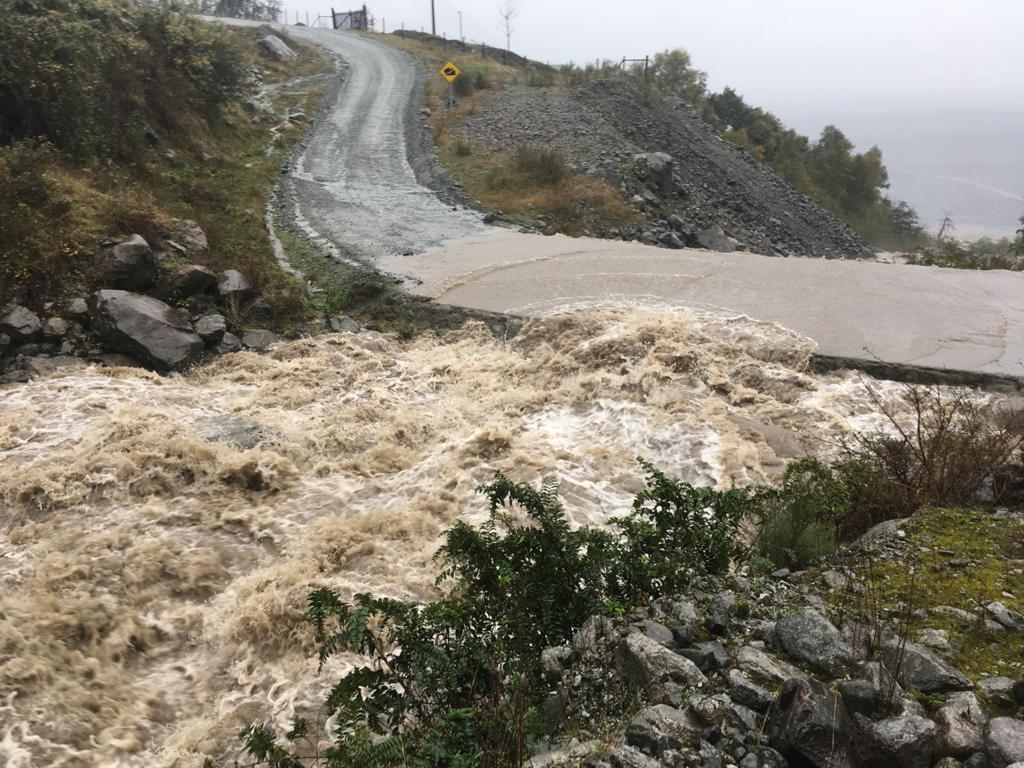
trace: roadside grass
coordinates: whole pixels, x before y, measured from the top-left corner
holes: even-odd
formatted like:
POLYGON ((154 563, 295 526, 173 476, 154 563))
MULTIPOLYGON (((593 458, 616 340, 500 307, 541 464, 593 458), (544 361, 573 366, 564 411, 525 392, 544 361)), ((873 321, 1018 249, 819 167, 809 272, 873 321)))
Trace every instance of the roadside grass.
POLYGON ((439 143, 438 150, 442 163, 463 186, 468 194, 491 210, 500 211, 510 220, 523 222, 540 218, 547 224, 546 231, 574 236, 588 235, 602 228, 629 226, 639 221, 637 214, 606 181, 593 176, 576 173, 557 154, 539 148, 521 147, 512 152, 490 153, 462 140, 446 138, 439 143))
MULTIPOLYGON (((273 91, 270 111, 266 114, 249 106, 244 91, 224 99, 215 115, 202 113, 191 99, 181 98, 174 118, 160 119, 173 93, 143 107, 135 119, 157 134, 122 156, 60 149, 43 138, 16 140, 0 147, 0 264, 0 302, 14 298, 36 306, 99 288, 100 276, 95 255, 97 243, 107 236, 140 233, 158 249, 169 236, 174 218, 195 219, 206 233, 210 248, 204 264, 216 269, 236 268, 243 272, 274 308, 274 325, 290 322, 306 312, 304 286, 278 268, 265 224, 265 210, 283 159, 303 133, 299 125, 270 134, 288 110, 314 114, 323 92, 313 81, 299 82, 296 86, 273 91)), ((287 42, 300 56, 292 62, 279 62, 264 54, 257 43, 260 29, 216 28, 219 43, 239 56, 242 66, 259 69, 266 83, 277 83, 326 70, 329 62, 315 47, 288 37, 287 42)), ((177 61, 178 52, 122 41, 120 31, 110 32, 137 58, 126 65, 139 71, 123 75, 125 79, 141 77, 152 67, 190 66, 190 60, 177 61)), ((118 88, 137 88, 111 79, 96 87, 111 100, 119 98, 118 88)))
MULTIPOLYGON (((873 562, 869 574, 858 574, 867 579, 884 615, 899 616, 908 609, 924 609, 927 614, 914 620, 909 639, 915 640, 917 632, 924 629, 946 630, 955 649, 958 641, 963 647, 951 656, 953 664, 974 680, 1000 675, 1018 679, 1024 675, 1024 651, 1012 632, 993 632, 985 628, 985 606, 996 600, 1019 613, 1024 613, 1024 527, 1017 520, 974 509, 925 507, 919 511, 903 525, 910 547, 918 552, 913 570, 906 560, 873 562), (967 611, 976 617, 970 622, 952 615, 934 610, 937 606, 950 606, 967 611)), ((837 590, 832 599, 840 602, 845 597, 837 590)))

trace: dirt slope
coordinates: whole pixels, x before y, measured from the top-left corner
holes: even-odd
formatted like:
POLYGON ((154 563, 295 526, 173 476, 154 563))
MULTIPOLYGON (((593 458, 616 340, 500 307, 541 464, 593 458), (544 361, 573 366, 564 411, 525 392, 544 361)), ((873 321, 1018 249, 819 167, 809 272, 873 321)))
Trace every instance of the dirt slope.
POLYGON ((870 254, 870 246, 848 226, 802 194, 745 151, 729 143, 685 105, 645 100, 639 84, 629 77, 605 79, 575 88, 514 85, 483 101, 454 129, 461 138, 499 152, 525 143, 558 149, 581 171, 606 178, 629 199, 640 193, 646 200, 637 203, 648 225, 622 236, 653 241, 673 229, 686 244, 695 244, 695 233, 717 225, 749 251, 765 254, 841 257, 862 257, 870 254), (647 152, 665 152, 672 156, 675 165, 672 196, 658 200, 641 181, 634 157, 647 152), (674 213, 679 217, 672 226, 667 218, 674 213))

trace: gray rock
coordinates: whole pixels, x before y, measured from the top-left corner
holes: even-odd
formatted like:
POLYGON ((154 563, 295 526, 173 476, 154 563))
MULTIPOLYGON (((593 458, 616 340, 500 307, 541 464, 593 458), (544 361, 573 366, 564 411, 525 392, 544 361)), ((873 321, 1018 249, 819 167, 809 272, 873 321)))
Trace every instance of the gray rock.
POLYGON ((227 354, 239 351, 242 347, 242 342, 237 336, 229 332, 224 334, 221 340, 217 345, 216 350, 218 354, 227 354))
POLYGON ((696 232, 695 239, 700 246, 709 250, 721 252, 731 252, 735 251, 735 242, 725 234, 721 227, 715 225, 700 230, 696 232))
POLYGON ((136 234, 109 249, 106 260, 106 282, 113 288, 131 291, 142 291, 152 286, 157 278, 157 261, 148 242, 140 235, 136 234))
POLYGON ((602 639, 610 637, 614 630, 614 624, 604 616, 590 616, 583 624, 573 637, 572 642, 573 649, 580 652, 597 650, 602 639))
POLYGON ((337 333, 357 333, 361 331, 362 327, 358 322, 345 315, 337 315, 330 318, 329 323, 331 330, 337 333))
POLYGON ((1004 768, 1016 762, 1024 761, 1024 720, 1011 717, 997 717, 990 721, 986 744, 986 752, 993 768, 1004 768))
POLYGON ((732 700, 757 712, 763 713, 768 710, 774 698, 774 693, 754 683, 739 670, 730 669, 726 677, 729 687, 729 695, 732 700))
POLYGON ((95 318, 94 329, 107 348, 124 353, 159 371, 180 370, 196 360, 204 347, 203 340, 195 331, 181 312, 154 298, 118 290, 101 290, 90 296, 90 305, 95 318))
POLYGON ((664 616, 682 624, 690 625, 699 624, 701 620, 693 602, 685 600, 665 599, 661 599, 655 602, 653 606, 659 616, 664 616))
POLYGON ((33 378, 45 378, 60 370, 84 368, 86 364, 81 358, 62 356, 55 357, 34 357, 26 359, 23 363, 23 369, 33 378))
POLYGON ((626 743, 649 754, 660 755, 667 749, 679 749, 693 744, 699 737, 703 727, 695 715, 663 704, 645 707, 629 723, 625 732, 626 743))
POLYGON ((222 341, 227 331, 227 321, 222 315, 215 313, 209 313, 199 317, 194 324, 195 331, 199 334, 208 345, 217 345, 222 341))
POLYGON ((641 174, 645 181, 658 196, 664 199, 670 198, 673 190, 673 178, 674 162, 671 156, 663 152, 636 154, 635 159, 639 166, 641 174))
POLYGON ((658 237, 658 241, 662 246, 673 249, 681 249, 685 248, 685 244, 675 232, 664 232, 658 237))
POLYGON ((870 765, 874 768, 929 768, 931 765, 937 728, 935 724, 926 718, 913 715, 894 717, 871 723, 864 730, 864 735, 871 757, 870 765))
POLYGON ((790 657, 800 662, 807 663, 833 675, 838 675, 850 661, 852 656, 850 648, 842 639, 839 630, 815 609, 805 608, 778 621, 775 626, 775 636, 778 642, 790 657))
POLYGON ((650 619, 645 619, 634 625, 648 637, 667 648, 674 648, 676 644, 672 631, 662 624, 650 619))
POLYGON ((246 305, 242 313, 244 318, 249 321, 256 323, 264 323, 272 321, 274 316, 274 311, 272 305, 264 297, 258 297, 246 305))
POLYGON ((1008 677, 1000 676, 995 677, 985 678, 978 680, 977 686, 985 697, 1005 696, 1010 697, 1015 684, 1014 680, 1008 677))
POLYGON ((546 679, 556 682, 561 679, 561 675, 568 667, 571 663, 573 658, 573 649, 567 646, 557 646, 544 649, 541 654, 541 670, 546 679))
POLYGON ((986 609, 992 620, 1007 629, 1024 629, 1024 616, 1010 609, 1004 604, 998 600, 986 605, 986 609))
POLYGON ((727 650, 719 643, 715 641, 698 642, 689 648, 680 649, 678 653, 694 662, 702 672, 707 673, 726 667, 729 663, 731 658, 727 650))
POLYGON ((597 752, 601 745, 597 740, 568 745, 533 757, 524 764, 529 768, 574 768, 579 765, 580 761, 597 752))
POLYGON ((42 333, 45 338, 53 339, 64 337, 71 329, 71 324, 67 321, 58 317, 52 317, 43 322, 42 329, 42 333))
POLYGON ((933 768, 962 768, 963 764, 957 759, 951 757, 947 757, 941 759, 934 764, 933 768))
POLYGON ((38 315, 30 310, 18 304, 10 304, 4 309, 0 311, 0 333, 6 334, 13 342, 27 342, 39 335, 42 330, 42 324, 38 315))
POLYGON ((223 300, 235 302, 240 306, 244 302, 254 297, 255 293, 249 282, 238 270, 225 270, 218 286, 218 292, 223 300))
POLYGON ((695 687, 699 686, 706 682, 706 678, 694 663, 666 648, 640 632, 632 632, 620 643, 616 651, 617 660, 623 675, 635 685, 642 688, 653 682, 672 680, 678 683, 695 687))
POLYGON ((65 314, 75 320, 84 321, 88 319, 89 313, 88 304, 84 298, 75 298, 68 303, 65 309, 65 314))
POLYGON ((209 249, 207 237, 204 231, 196 221, 188 219, 175 219, 173 229, 173 236, 176 241, 183 246, 185 253, 190 256, 205 255, 209 249))
POLYGON ((737 651, 735 659, 736 665, 742 670, 758 679, 779 685, 793 678, 806 678, 806 674, 797 668, 770 655, 759 649, 752 646, 743 646, 737 651))
POLYGON ((938 729, 935 756, 940 757, 950 757, 964 759, 976 752, 984 750, 985 746, 984 728, 987 722, 987 716, 974 694, 969 692, 961 692, 952 695, 945 705, 937 711, 934 718, 938 729))
POLYGON ((895 674, 905 689, 922 691, 926 693, 945 692, 971 689, 972 685, 968 678, 942 660, 932 651, 916 643, 907 642, 901 658, 899 640, 891 640, 883 647, 882 662, 891 673, 895 674))
POLYGON ((884 717, 896 712, 902 714, 902 699, 903 691, 897 681, 893 680, 890 672, 878 662, 869 662, 862 665, 858 678, 839 681, 836 687, 849 711, 871 718, 884 717))
POLYGON ((240 415, 232 414, 226 414, 212 417, 204 422, 199 428, 198 433, 209 442, 217 442, 226 444, 242 450, 248 450, 257 446, 267 434, 267 430, 259 423, 240 415))
POLYGON ((853 727, 843 703, 815 679, 797 679, 787 680, 780 690, 775 702, 768 715, 766 731, 772 745, 794 763, 822 768, 854 768, 853 727))
MULTIPOLYGON (((606 756, 602 762, 609 768, 662 768, 661 763, 628 745, 623 745, 606 756)), ((593 768, 598 768, 599 764, 595 764, 593 768)))
POLYGON ((189 264, 178 269, 170 279, 169 287, 173 295, 180 297, 185 297, 204 294, 212 292, 217 285, 217 278, 215 273, 208 268, 199 265, 189 264))
POLYGON ((5 335, 7 334, 0 333, 0 356, 5 352, 7 348, 11 346, 12 342, 9 336, 5 335))
POLYGON ((260 45, 271 57, 284 61, 292 61, 299 55, 294 51, 279 37, 275 35, 267 35, 259 40, 260 45))
POLYGON ((708 614, 705 620, 705 625, 712 634, 719 634, 726 631, 732 618, 736 603, 735 594, 731 591, 723 591, 711 596, 708 607, 708 614))
POLYGON ((733 704, 729 696, 722 694, 705 695, 701 694, 692 697, 688 703, 688 709, 694 714, 705 724, 709 726, 721 725, 728 719, 732 711, 733 704))
POLYGON ((836 590, 845 589, 849 583, 849 578, 840 572, 833 570, 826 570, 821 575, 822 581, 829 590, 836 590))
POLYGON ((263 329, 252 329, 244 332, 241 338, 241 343, 243 347, 258 351, 264 351, 279 340, 277 335, 270 331, 263 329))

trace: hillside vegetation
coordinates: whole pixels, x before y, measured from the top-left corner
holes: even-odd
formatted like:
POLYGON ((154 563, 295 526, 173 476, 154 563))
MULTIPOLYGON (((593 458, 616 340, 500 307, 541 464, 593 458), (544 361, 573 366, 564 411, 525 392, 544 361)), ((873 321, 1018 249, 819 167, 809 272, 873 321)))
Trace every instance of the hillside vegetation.
POLYGON ((176 218, 198 221, 210 242, 205 267, 240 269, 272 305, 278 322, 301 314, 304 289, 277 267, 264 222, 266 205, 283 157, 300 132, 281 115, 314 109, 319 95, 315 84, 264 100, 259 85, 311 74, 326 67, 325 59, 311 47, 290 39, 300 58, 286 63, 266 55, 256 42, 267 30, 222 28, 167 6, 154 7, 116 0, 20 0, 0 20, 0 234, 4 257, 0 262, 0 303, 14 298, 31 306, 98 288, 96 252, 103 238, 140 234, 157 249, 169 238, 176 218))

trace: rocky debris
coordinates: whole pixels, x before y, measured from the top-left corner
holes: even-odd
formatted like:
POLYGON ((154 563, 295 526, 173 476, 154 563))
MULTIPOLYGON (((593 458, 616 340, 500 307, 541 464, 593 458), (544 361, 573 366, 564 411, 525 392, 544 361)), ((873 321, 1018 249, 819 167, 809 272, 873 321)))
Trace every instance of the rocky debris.
POLYGON ((579 172, 602 178, 635 206, 645 219, 634 226, 595 234, 676 248, 675 240, 663 236, 671 231, 687 246, 700 246, 696 233, 717 227, 722 236, 714 238, 714 246, 726 250, 740 248, 763 254, 853 258, 871 256, 870 246, 844 223, 791 186, 753 156, 727 141, 686 104, 644 99, 640 85, 630 78, 601 79, 576 88, 550 88, 513 85, 505 88, 501 97, 479 104, 454 127, 456 136, 498 153, 523 144, 541 144, 562 154, 579 172), (646 163, 662 153, 671 159, 671 169, 652 176, 646 163), (671 193, 663 186, 671 173, 671 193))
POLYGON ((62 318, 56 317, 51 317, 44 321, 42 327, 43 338, 54 339, 62 338, 68 334, 72 327, 70 323, 62 318))
POLYGON ((330 318, 329 322, 329 326, 331 330, 337 333, 357 333, 362 330, 362 326, 356 321, 345 315, 337 315, 330 318))
POLYGON ((944 706, 935 713, 935 720, 937 727, 937 737, 935 751, 937 757, 951 757, 959 759, 966 759, 972 754, 983 751, 985 747, 984 729, 988 720, 986 713, 973 693, 961 692, 952 695, 944 706))
POLYGON ((217 416, 204 422, 201 426, 199 433, 202 438, 210 442, 218 442, 233 446, 241 450, 248 450, 256 447, 265 438, 267 431, 265 427, 257 422, 240 415, 230 414, 217 416))
POLYGON ((157 261, 149 244, 141 235, 135 234, 115 245, 105 252, 105 283, 113 288, 136 292, 150 288, 156 281, 158 268, 157 261))
POLYGON ((931 693, 937 693, 971 689, 973 686, 968 678, 942 660, 932 651, 918 644, 908 641, 902 649, 899 641, 894 639, 885 644, 882 654, 882 661, 888 670, 896 674, 898 679, 905 689, 931 693))
POLYGON ((572 642, 573 649, 579 652, 593 652, 597 650, 601 640, 612 636, 614 632, 614 623, 606 617, 600 616, 592 616, 586 620, 573 637, 572 642))
POLYGON ((727 630, 733 615, 736 604, 736 598, 734 592, 726 590, 713 595, 709 602, 705 625, 711 634, 721 634, 727 630))
POLYGON ((221 340, 217 343, 216 350, 218 354, 226 354, 236 352, 242 349, 242 342, 240 338, 229 332, 224 334, 221 340))
POLYGON ((774 684, 780 685, 791 679, 807 677, 807 675, 797 668, 773 657, 759 649, 749 645, 741 647, 737 652, 735 657, 738 668, 758 679, 769 681, 774 684))
POLYGON ((196 360, 204 347, 203 341, 181 312, 154 298, 121 290, 101 290, 90 296, 90 306, 94 316, 93 329, 109 348, 123 352, 160 371, 180 370, 196 360))
POLYGON ((1001 602, 995 601, 986 605, 986 611, 992 620, 1003 628, 1013 630, 1024 630, 1024 616, 1016 612, 1011 610, 1001 602))
POLYGON ((252 322, 261 323, 270 322, 273 318, 274 313, 273 308, 269 302, 263 297, 257 297, 246 305, 242 311, 242 315, 247 321, 252 322))
POLYGON ((249 349, 259 351, 265 350, 278 341, 277 335, 270 331, 262 329, 252 329, 244 332, 241 338, 241 346, 249 349))
POLYGON ((50 376, 59 370, 74 369, 85 367, 86 363, 82 358, 64 356, 56 356, 52 357, 37 357, 29 358, 23 361, 23 369, 32 378, 42 378, 50 376))
POLYGON ((859 677, 840 681, 835 685, 849 711, 870 718, 874 718, 902 711, 902 701, 903 691, 899 684, 884 666, 877 662, 867 662, 861 666, 859 677))
POLYGON ((768 715, 766 731, 774 748, 778 749, 789 761, 818 768, 854 768, 853 727, 842 701, 816 680, 795 678, 784 683, 768 715))
POLYGON ((526 762, 526 768, 568 768, 579 765, 580 761, 588 757, 598 750, 601 743, 595 740, 573 744, 559 749, 536 755, 526 762))
POLYGON ((211 293, 217 285, 217 275, 207 267, 193 264, 189 264, 179 268, 171 277, 169 281, 169 289, 172 295, 179 297, 187 297, 211 293))
POLYGON ((683 685, 698 687, 707 681, 705 676, 693 662, 686 658, 677 654, 640 632, 632 632, 620 643, 617 653, 617 658, 621 672, 626 679, 638 687, 643 688, 650 684, 670 680, 683 685))
POLYGON ((754 683, 744 674, 740 670, 730 669, 727 674, 727 679, 729 687, 729 695, 732 700, 757 712, 762 713, 767 711, 774 699, 774 693, 754 683))
POLYGON ((775 626, 775 637, 780 645, 790 657, 799 662, 806 663, 836 676, 851 661, 852 655, 851 649, 843 640, 838 629, 817 611, 811 608, 806 608, 788 616, 777 622, 775 626))
POLYGON ((14 342, 29 342, 42 332, 42 324, 38 315, 25 307, 12 303, 0 312, 0 332, 14 342))
POLYGON ((221 280, 218 284, 218 291, 221 298, 226 302, 235 302, 241 304, 255 297, 255 292, 248 280, 238 270, 224 270, 221 280))
POLYGON ((871 765, 880 768, 931 768, 935 739, 937 729, 935 723, 924 717, 913 715, 906 716, 902 715, 871 723, 864 730, 863 735, 870 755, 871 765))
POLYGON ((269 34, 259 40, 259 43, 266 53, 279 60, 286 61, 294 60, 298 54, 294 51, 279 37, 275 35, 269 34))
POLYGON ((85 298, 74 298, 66 305, 64 314, 74 320, 79 321, 84 321, 88 320, 89 314, 88 304, 85 298))
POLYGON ((1017 719, 1012 717, 997 717, 990 720, 986 746, 986 751, 992 768, 1006 768, 1014 763, 1024 761, 1024 720, 1017 719))
POLYGON ((556 681, 561 679, 562 674, 572 661, 573 655, 573 648, 566 646, 558 646, 545 649, 541 655, 541 670, 547 680, 556 681))
POLYGON ((204 341, 208 345, 217 345, 221 343, 227 332, 227 321, 222 315, 215 313, 209 313, 201 316, 194 322, 194 329, 204 341))
POLYGON ((680 649, 679 654, 691 660, 705 674, 727 667, 731 659, 730 654, 721 643, 714 641, 705 641, 693 644, 691 647, 680 649))
POLYGON ((660 755, 669 749, 679 749, 693 744, 699 737, 704 728, 700 721, 688 711, 681 710, 664 704, 657 704, 643 709, 631 720, 626 729, 625 738, 627 744, 649 754, 660 755))

